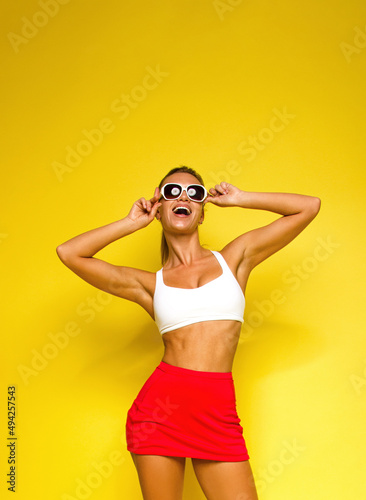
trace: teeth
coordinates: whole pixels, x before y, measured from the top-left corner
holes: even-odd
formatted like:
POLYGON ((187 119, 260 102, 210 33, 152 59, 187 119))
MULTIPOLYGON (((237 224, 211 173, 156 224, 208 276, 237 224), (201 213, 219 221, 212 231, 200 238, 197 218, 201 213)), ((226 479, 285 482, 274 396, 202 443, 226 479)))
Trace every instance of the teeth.
POLYGON ((180 213, 184 212, 189 215, 191 213, 190 209, 187 208, 189 207, 183 206, 178 206, 173 209, 174 214, 175 213, 179 213, 180 211, 180 213))

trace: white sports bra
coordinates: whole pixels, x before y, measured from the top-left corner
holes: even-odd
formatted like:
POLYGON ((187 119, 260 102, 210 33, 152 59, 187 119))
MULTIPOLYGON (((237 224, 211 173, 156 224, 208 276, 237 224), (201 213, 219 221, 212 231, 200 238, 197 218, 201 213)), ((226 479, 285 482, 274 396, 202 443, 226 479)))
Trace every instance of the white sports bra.
POLYGON ((239 284, 223 257, 219 252, 211 250, 222 267, 222 274, 213 280, 197 288, 190 289, 165 286, 163 279, 163 268, 156 273, 156 283, 153 301, 155 320, 161 334, 192 324, 199 322, 217 320, 232 320, 244 323, 245 297, 239 284))

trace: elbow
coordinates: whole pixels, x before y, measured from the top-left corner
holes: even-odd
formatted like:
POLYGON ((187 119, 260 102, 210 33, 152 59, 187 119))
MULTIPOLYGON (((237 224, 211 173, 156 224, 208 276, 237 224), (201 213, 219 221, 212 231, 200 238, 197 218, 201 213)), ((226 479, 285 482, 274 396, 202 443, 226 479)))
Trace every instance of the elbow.
POLYGON ((64 243, 56 247, 56 252, 59 258, 62 262, 64 264, 68 267, 72 266, 75 261, 79 258, 77 254, 73 253, 70 249, 64 246, 64 243))
POLYGON ((60 245, 56 247, 56 252, 58 256, 62 262, 65 262, 67 257, 66 258, 66 254, 65 250, 62 245, 60 245))
POLYGON ((317 197, 314 197, 313 200, 313 207, 315 214, 315 215, 320 211, 321 205, 321 199, 317 197))
POLYGON ((309 201, 308 208, 308 214, 309 214, 311 219, 315 218, 317 215, 319 211, 321 206, 321 202, 320 198, 316 197, 311 197, 309 201))

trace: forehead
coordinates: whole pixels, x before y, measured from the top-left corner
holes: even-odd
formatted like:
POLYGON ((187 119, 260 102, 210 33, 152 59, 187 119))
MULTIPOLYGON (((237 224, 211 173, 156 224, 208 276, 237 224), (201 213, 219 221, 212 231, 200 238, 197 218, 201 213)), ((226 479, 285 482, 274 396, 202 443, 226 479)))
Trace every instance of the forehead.
POLYGON ((185 187, 191 184, 200 184, 199 180, 194 176, 188 173, 183 172, 179 172, 171 175, 167 177, 164 181, 163 185, 167 184, 168 183, 178 183, 184 186, 185 187))

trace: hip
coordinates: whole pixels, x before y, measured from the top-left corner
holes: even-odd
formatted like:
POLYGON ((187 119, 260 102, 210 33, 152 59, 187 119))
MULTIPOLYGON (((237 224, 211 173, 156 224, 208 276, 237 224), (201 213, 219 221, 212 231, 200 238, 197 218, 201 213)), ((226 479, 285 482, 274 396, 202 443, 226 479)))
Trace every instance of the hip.
POLYGON ((232 372, 221 372, 194 370, 173 365, 161 361, 143 385, 134 401, 135 408, 149 408, 150 412, 154 408, 169 407, 173 409, 175 405, 182 406, 187 404, 191 408, 204 408, 209 410, 215 407, 227 408, 228 409, 236 406, 236 398, 235 387, 232 372))

